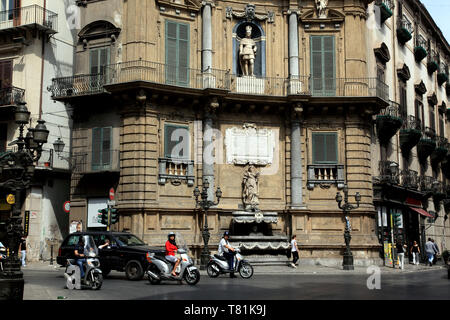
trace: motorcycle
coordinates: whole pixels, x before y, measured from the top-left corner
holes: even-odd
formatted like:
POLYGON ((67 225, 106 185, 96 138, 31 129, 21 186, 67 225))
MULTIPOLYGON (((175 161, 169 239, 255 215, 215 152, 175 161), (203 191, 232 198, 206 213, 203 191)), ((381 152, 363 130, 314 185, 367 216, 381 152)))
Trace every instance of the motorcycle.
POLYGON ((65 276, 66 280, 66 287, 69 289, 82 289, 83 287, 87 287, 94 290, 98 290, 102 287, 103 279, 102 272, 100 268, 100 263, 98 257, 98 249, 92 237, 93 236, 85 235, 84 238, 85 245, 84 250, 85 260, 86 260, 83 264, 83 268, 85 268, 85 274, 83 278, 80 277, 81 273, 79 267, 76 263, 76 259, 67 259, 67 264, 64 276, 65 276))
MULTIPOLYGON (((217 278, 220 274, 224 274, 231 273, 228 262, 225 257, 216 254, 210 256, 210 260, 207 266, 207 271, 208 275, 212 278, 217 278)), ((254 271, 253 268, 248 261, 247 262, 240 253, 240 249, 236 247, 235 251, 236 255, 235 254, 234 261, 233 272, 239 273, 240 276, 245 279, 248 279, 252 277, 254 271)))
MULTIPOLYGON (((178 276, 174 276, 171 274, 174 264, 165 259, 165 251, 152 252, 148 252, 146 256, 149 263, 146 273, 148 277, 149 282, 154 285, 159 284, 162 280, 175 281, 180 281, 185 280, 190 285, 196 285, 200 279, 200 273, 197 267, 195 267, 192 259, 187 253, 187 247, 185 246, 180 246, 177 252, 180 256, 180 263, 175 271, 178 276)), ((178 235, 175 237, 180 240, 181 236, 178 235)))

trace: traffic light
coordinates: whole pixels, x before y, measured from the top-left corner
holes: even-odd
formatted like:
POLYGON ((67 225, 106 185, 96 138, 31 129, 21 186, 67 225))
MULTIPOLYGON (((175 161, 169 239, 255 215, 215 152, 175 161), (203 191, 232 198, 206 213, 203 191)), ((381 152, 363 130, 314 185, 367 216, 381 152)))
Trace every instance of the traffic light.
POLYGON ((394 226, 398 226, 397 227, 401 225, 402 219, 402 218, 400 213, 395 213, 394 212, 393 217, 394 226))
POLYGON ((111 225, 117 223, 119 219, 119 214, 117 209, 111 208, 111 222, 110 220, 111 224, 111 225))
POLYGON ((106 209, 99 209, 98 212, 98 223, 100 223, 104 225, 107 225, 108 223, 108 210, 106 209))

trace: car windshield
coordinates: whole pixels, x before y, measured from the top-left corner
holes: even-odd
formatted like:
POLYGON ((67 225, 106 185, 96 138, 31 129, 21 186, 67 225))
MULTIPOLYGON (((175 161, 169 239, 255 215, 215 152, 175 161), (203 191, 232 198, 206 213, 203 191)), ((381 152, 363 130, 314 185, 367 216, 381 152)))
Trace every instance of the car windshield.
POLYGON ((134 235, 116 235, 115 237, 120 246, 132 246, 145 245, 145 243, 134 235))

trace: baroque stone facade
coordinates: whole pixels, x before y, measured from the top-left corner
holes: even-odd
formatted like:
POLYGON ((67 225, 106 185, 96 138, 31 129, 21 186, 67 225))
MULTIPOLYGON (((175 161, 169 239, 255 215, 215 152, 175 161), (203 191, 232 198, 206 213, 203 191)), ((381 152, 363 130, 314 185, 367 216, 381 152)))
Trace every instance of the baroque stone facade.
POLYGON ((246 252, 253 258, 286 260, 273 243, 287 242, 291 235, 296 234, 303 262, 341 265, 344 246, 345 219, 335 200, 336 193, 347 183, 351 196, 360 191, 362 198, 359 209, 351 212, 352 246, 356 264, 382 264, 381 245, 376 235, 376 212, 373 201, 372 164, 373 117, 389 105, 389 87, 369 71, 370 49, 366 44, 368 0, 330 1, 318 11, 316 1, 264 2, 194 1, 130 0, 108 4, 109 21, 101 27, 96 16, 106 8, 105 1, 88 2, 82 13, 86 41, 81 40, 77 49, 77 73, 70 92, 59 90, 63 85, 58 79, 54 79, 54 99, 70 102, 74 109, 73 153, 78 161, 73 172, 71 192, 71 220, 83 220, 85 229, 98 227, 85 222, 92 216, 93 199, 106 199, 110 187, 115 187, 120 220, 115 229, 133 232, 152 245, 163 245, 169 231, 180 232, 198 259, 203 245, 201 235, 204 215, 195 205, 193 189, 207 179, 209 183, 209 198, 213 200, 215 189, 220 186, 223 196, 218 206, 208 210, 208 224, 211 232, 210 247, 214 252, 224 230, 232 230, 238 239, 243 235, 232 214, 244 210, 242 198, 243 173, 252 163, 260 172, 258 183, 259 221, 267 214, 268 223, 252 233, 265 249, 246 252), (242 71, 239 61, 239 45, 249 28, 255 46, 254 77, 242 71), (93 62, 93 56, 105 57, 105 64, 93 62), (95 51, 97 46, 109 48, 106 54, 95 51), (91 70, 101 71, 101 82, 94 82, 99 76, 91 70), (90 92, 82 91, 83 83, 90 85, 90 92), (246 131, 247 138, 234 138, 246 131), (99 90, 91 91, 93 83, 99 90))

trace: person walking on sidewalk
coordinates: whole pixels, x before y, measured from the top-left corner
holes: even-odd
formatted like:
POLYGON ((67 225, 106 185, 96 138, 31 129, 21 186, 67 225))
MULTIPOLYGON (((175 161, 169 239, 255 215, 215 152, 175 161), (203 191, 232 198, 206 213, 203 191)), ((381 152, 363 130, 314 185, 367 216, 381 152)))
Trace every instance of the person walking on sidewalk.
POLYGON ((293 261, 292 261, 291 265, 293 268, 297 268, 296 263, 299 259, 299 252, 296 237, 296 235, 294 235, 292 236, 291 245, 291 252, 293 257, 293 261))
POLYGON ((419 265, 419 260, 420 248, 416 240, 415 242, 414 240, 413 245, 410 250, 411 255, 412 253, 413 260, 413 264, 415 265, 419 265))
POLYGON ((438 259, 438 255, 440 255, 440 251, 439 248, 434 239, 431 239, 432 243, 433 241, 435 252, 435 257, 434 255, 433 265, 435 265, 437 263, 438 259))
POLYGON ((434 244, 431 239, 432 238, 428 238, 428 240, 425 245, 425 251, 427 255, 429 266, 432 266, 433 264, 434 256, 436 253, 435 245, 434 244))
POLYGON ((399 262, 399 266, 402 271, 404 268, 404 261, 405 251, 406 245, 402 244, 401 240, 397 240, 397 242, 396 246, 399 262))
POLYGON ((21 257, 22 267, 26 267, 26 236, 23 236, 20 241, 19 248, 19 252, 21 253, 21 257))

